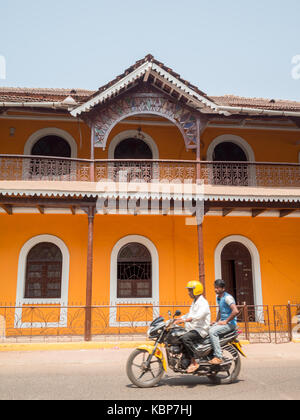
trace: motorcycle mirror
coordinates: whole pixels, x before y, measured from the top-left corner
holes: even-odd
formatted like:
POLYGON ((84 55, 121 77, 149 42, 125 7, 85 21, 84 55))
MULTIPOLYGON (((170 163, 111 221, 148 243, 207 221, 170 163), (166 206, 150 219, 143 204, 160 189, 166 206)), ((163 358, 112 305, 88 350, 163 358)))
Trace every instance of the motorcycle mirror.
POLYGON ((175 316, 180 316, 181 315, 181 311, 177 310, 176 311, 174 315, 175 316))
POLYGON ((172 312, 168 311, 169 318, 171 318, 171 313, 172 312))

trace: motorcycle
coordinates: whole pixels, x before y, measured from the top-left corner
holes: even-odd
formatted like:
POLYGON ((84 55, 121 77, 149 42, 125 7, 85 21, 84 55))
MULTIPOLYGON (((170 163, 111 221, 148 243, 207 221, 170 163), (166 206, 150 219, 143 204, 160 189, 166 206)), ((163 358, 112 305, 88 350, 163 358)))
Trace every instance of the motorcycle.
MULTIPOLYGON (((132 352, 128 359, 126 367, 127 376, 134 385, 141 388, 147 388, 152 387, 158 384, 167 370, 167 364, 174 372, 178 373, 187 374, 186 371, 191 362, 190 358, 187 354, 185 347, 180 340, 181 336, 187 332, 184 328, 174 324, 175 317, 182 315, 180 311, 176 311, 172 319, 169 311, 169 320, 165 321, 163 317, 158 317, 151 323, 147 333, 148 338, 154 341, 154 345, 141 345, 132 352), (160 346, 165 346, 166 359, 160 346)), ((238 340, 238 330, 220 336, 220 343, 223 353, 223 362, 219 365, 213 365, 208 362, 213 358, 213 349, 209 337, 205 339, 200 338, 194 341, 194 354, 199 367, 196 372, 189 373, 193 375, 206 376, 212 383, 223 384, 231 383, 237 380, 241 367, 241 363, 240 354, 246 357, 238 340)))

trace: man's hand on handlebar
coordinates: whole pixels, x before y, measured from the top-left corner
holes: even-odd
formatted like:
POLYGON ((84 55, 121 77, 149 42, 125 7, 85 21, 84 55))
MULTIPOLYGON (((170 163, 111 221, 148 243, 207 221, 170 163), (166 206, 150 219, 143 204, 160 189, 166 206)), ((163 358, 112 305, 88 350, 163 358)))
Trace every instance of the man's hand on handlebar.
POLYGON ((175 325, 183 323, 190 322, 192 321, 192 318, 184 319, 180 318, 174 321, 174 323, 175 325))
POLYGON ((177 319, 172 323, 175 325, 185 323, 185 320, 181 319, 183 318, 179 318, 177 319))

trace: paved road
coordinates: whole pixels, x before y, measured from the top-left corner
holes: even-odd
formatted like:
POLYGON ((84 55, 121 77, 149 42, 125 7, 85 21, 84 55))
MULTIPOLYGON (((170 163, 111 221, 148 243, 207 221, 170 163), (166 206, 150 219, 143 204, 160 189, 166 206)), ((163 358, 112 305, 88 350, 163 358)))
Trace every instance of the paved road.
POLYGON ((291 343, 279 345, 265 344, 243 346, 249 358, 242 360, 242 369, 238 383, 220 386, 213 385, 205 378, 175 374, 171 371, 164 377, 159 386, 151 389, 139 389, 130 384, 125 372, 126 360, 133 349, 85 350, 18 352, 0 352, 0 399, 15 400, 19 399, 32 400, 66 400, 70 399, 125 400, 220 400, 256 399, 289 400, 300 399, 300 344, 291 343))

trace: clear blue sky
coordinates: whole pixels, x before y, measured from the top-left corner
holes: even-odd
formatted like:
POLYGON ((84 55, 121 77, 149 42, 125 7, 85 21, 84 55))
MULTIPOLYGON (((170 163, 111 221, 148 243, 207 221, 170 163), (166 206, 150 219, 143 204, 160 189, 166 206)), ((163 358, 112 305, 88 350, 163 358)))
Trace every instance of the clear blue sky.
POLYGON ((242 96, 275 98, 300 100, 300 81, 292 78, 292 57, 300 54, 300 0, 294 0, 153 0, 149 1, 135 0, 0 0, 0 54, 6 58, 6 80, 0 80, 0 86, 79 88, 96 89, 112 79, 137 60, 150 53, 210 95, 236 94, 242 96))

